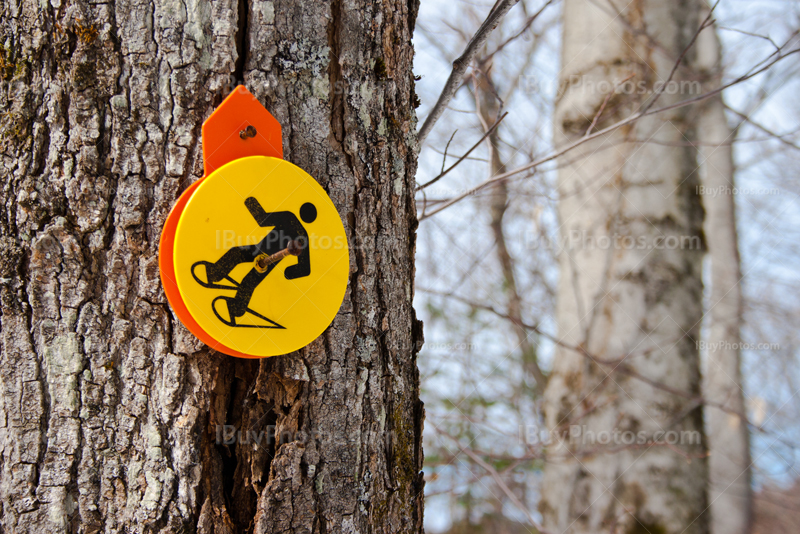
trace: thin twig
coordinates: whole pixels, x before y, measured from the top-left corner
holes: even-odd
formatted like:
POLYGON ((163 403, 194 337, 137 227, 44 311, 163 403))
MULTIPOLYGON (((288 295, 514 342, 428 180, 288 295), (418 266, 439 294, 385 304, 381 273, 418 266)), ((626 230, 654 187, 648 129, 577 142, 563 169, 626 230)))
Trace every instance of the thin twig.
POLYGON ((800 150, 800 146, 797 144, 784 138, 785 136, 793 134, 779 134, 756 122, 748 115, 740 112, 725 104, 725 108, 739 117, 743 121, 748 123, 767 134, 772 138, 776 139, 782 143, 796 150, 800 150))
POLYGON ((626 82, 635 76, 635 74, 631 74, 616 84, 614 88, 606 97, 600 108, 594 117, 592 121, 585 134, 585 136, 590 135, 592 130, 593 130, 606 107, 610 99, 619 87, 626 82))
POLYGON ((469 156, 476 148, 480 146, 483 141, 498 127, 500 123, 508 114, 508 112, 506 112, 497 120, 475 144, 452 165, 437 176, 428 182, 417 187, 417 191, 423 190, 438 181, 469 156))
POLYGON ((461 56, 453 62, 453 69, 435 105, 431 110, 418 133, 419 144, 422 144, 462 83, 465 74, 469 65, 479 50, 485 43, 492 32, 498 25, 511 8, 519 2, 519 0, 498 0, 486 19, 469 42, 461 56))
POLYGON ((753 33, 743 30, 718 25, 717 27, 719 30, 728 31, 734 32, 749 36, 754 37, 768 41, 777 50, 781 49, 774 40, 768 36, 753 33))
MULTIPOLYGON (((488 159, 481 157, 466 157, 465 160, 475 161, 485 163, 489 162, 488 161, 488 159)), ((430 147, 430 150, 438 154, 443 154, 443 151, 434 147, 430 147)))
POLYGON ((447 152, 452 141, 458 130, 456 129, 451 136, 448 141, 446 145, 444 150, 442 164, 441 168, 440 173, 444 172, 446 162, 447 152))

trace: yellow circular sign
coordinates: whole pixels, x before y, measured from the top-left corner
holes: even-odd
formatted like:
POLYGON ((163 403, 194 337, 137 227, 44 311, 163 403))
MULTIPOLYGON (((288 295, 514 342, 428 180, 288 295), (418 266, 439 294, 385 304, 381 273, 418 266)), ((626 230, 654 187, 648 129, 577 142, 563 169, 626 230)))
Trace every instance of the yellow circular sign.
POLYGON ((242 353, 265 357, 286 354, 308 345, 329 326, 341 306, 349 275, 349 253, 345 231, 335 206, 317 181, 297 166, 278 158, 254 156, 232 161, 210 174, 191 196, 177 225, 174 248, 174 264, 177 286, 190 314, 207 333, 222 344, 242 353))

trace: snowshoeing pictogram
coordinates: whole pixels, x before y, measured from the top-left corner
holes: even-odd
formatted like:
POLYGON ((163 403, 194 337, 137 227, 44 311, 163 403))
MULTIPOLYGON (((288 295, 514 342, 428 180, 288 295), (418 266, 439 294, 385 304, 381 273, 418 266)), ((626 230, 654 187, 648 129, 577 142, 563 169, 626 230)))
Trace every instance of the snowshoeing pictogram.
POLYGON ((220 295, 211 302, 212 311, 219 321, 230 327, 281 329, 287 328, 250 308, 250 302, 256 289, 286 256, 297 256, 297 263, 284 269, 284 278, 291 280, 309 276, 311 272, 311 258, 308 234, 303 224, 313 223, 317 217, 317 210, 313 203, 306 202, 299 209, 299 218, 291 211, 266 212, 256 198, 250 196, 243 203, 259 227, 272 227, 271 231, 257 244, 231 247, 215 262, 201 260, 190 265, 193 279, 204 288, 235 291, 233 296, 220 295), (254 265, 239 283, 229 275, 232 270, 244 262, 254 265), (261 320, 264 324, 236 323, 246 312, 261 320))
POLYGON ((350 252, 346 233, 336 206, 318 182, 299 167, 276 157, 252 156, 237 159, 221 166, 200 182, 183 206, 172 238, 162 250, 173 258, 165 279, 169 281, 171 272, 179 295, 174 301, 185 306, 185 324, 218 351, 244 357, 262 357, 292 353, 317 339, 334 320, 343 301, 349 278, 350 252))

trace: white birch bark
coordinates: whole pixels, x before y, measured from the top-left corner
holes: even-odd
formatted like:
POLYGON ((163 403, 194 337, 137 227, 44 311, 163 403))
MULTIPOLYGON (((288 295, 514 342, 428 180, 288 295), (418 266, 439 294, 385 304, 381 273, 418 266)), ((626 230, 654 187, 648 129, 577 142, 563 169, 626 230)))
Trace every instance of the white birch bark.
MULTIPOLYGON (((707 534, 707 481, 702 406, 631 375, 632 371, 652 382, 699 397, 700 390, 698 343, 702 308, 702 211, 696 189, 695 152, 688 140, 690 126, 684 109, 649 117, 584 145, 560 159, 559 180, 561 236, 567 246, 561 251, 557 314, 559 338, 568 346, 579 347, 598 359, 619 362, 600 366, 578 351, 558 347, 545 396, 545 418, 554 440, 549 447, 540 508, 547 529, 557 534, 640 533, 661 534, 707 534), (658 444, 642 447, 641 439, 658 444)), ((599 129, 634 112, 648 95, 639 94, 642 87, 652 91, 657 81, 664 81, 699 25, 697 1, 666 2, 641 0, 629 3, 565 0, 562 63, 555 121, 555 143, 559 147, 584 135, 605 102, 605 108, 594 128, 599 129), (632 75, 629 84, 613 95, 615 84, 632 75), (646 35, 656 38, 664 50, 656 50, 646 35)), ((665 91, 658 103, 664 105, 683 97, 677 92, 665 91)), ((682 70, 677 71, 675 80, 681 82, 682 70)))

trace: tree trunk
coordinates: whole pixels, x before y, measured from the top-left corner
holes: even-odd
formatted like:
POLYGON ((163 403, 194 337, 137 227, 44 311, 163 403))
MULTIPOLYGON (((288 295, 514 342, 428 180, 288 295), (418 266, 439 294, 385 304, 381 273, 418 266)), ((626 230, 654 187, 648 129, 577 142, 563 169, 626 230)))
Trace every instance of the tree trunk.
MULTIPOLYGON (((549 446, 540 507, 546 527, 556 533, 612 533, 707 534, 707 480, 702 408, 694 399, 700 394, 698 342, 702 308, 702 211, 696 189, 695 151, 685 137, 692 132, 684 110, 675 110, 647 118, 582 146, 561 158, 559 174, 559 214, 564 245, 560 255, 557 319, 560 340, 545 395, 545 418, 553 440, 549 446)), ((697 1, 663 2, 643 0, 626 5, 618 15, 614 9, 627 3, 565 0, 562 67, 555 123, 555 145, 562 146, 583 136, 591 128, 600 129, 640 109, 658 81, 664 82, 699 25, 697 1), (654 47, 650 38, 656 38, 662 47, 654 47)), ((662 106, 686 97, 678 91, 666 90, 655 105, 662 106)), ((683 69, 679 69, 674 80, 681 82, 683 69)))
POLYGON ((0 493, 3 505, 1 532, 199 532, 422 532, 422 405, 419 400, 416 354, 423 338, 412 308, 416 217, 413 201, 416 148, 411 36, 416 12, 415 1, 222 0, 214 2, 113 1, 108 3, 10 0, 0 6, 2 147, 0 291, 2 298, 2 360, 0 370, 0 493), (212 353, 189 334, 169 309, 159 281, 157 245, 162 224, 179 193, 202 174, 200 124, 240 78, 283 125, 284 157, 307 171, 329 192, 345 223, 351 247, 349 289, 333 325, 311 345, 291 355, 250 362, 212 353))
MULTIPOLYGON (((702 200, 706 215, 704 231, 708 243, 710 270, 709 324, 706 339, 706 370, 703 391, 706 401, 726 407, 727 412, 713 406, 706 407, 706 424, 710 454, 709 458, 711 534, 747 534, 750 530, 752 511, 751 460, 740 365, 740 326, 742 322, 742 299, 740 263, 736 227, 732 145, 735 136, 727 121, 721 94, 703 101, 697 112, 697 138, 699 142, 701 183, 705 190, 702 200)), ((697 69, 709 79, 705 91, 719 88, 722 74, 720 46, 714 27, 709 27, 698 36, 697 69)))

